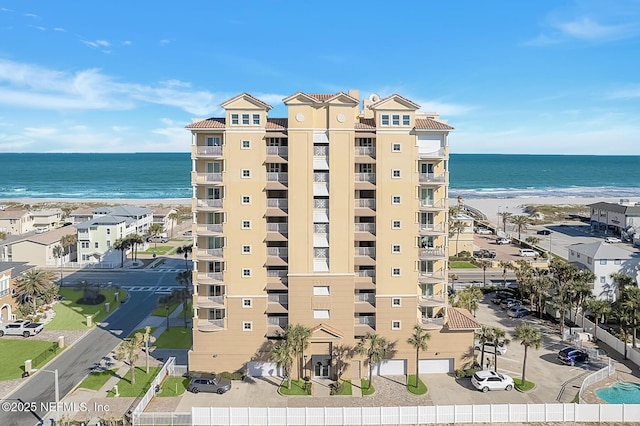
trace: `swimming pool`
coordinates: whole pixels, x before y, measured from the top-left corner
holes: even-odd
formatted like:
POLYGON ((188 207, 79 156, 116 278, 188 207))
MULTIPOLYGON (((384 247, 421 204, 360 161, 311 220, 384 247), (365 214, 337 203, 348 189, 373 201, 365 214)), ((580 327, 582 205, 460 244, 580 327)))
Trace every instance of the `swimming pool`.
POLYGON ((599 398, 611 404, 640 404, 640 384, 627 382, 618 382, 609 387, 598 389, 595 392, 599 398))

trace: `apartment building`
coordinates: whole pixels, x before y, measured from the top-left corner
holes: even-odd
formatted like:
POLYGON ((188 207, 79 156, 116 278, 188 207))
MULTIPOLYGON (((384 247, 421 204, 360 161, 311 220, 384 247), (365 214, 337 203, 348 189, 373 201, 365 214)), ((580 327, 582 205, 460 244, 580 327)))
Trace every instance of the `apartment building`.
POLYGON ((313 330, 309 348, 304 353, 304 376, 334 377, 339 367, 345 377, 359 377, 368 374, 363 360, 349 351, 366 333, 376 333, 394 342, 394 352, 374 370, 378 374, 405 374, 415 368, 415 350, 405 342, 417 322, 431 333, 428 351, 421 353, 421 373, 450 372, 462 365, 473 341, 473 331, 480 326, 467 311, 447 307, 448 135, 453 129, 436 114, 419 113, 417 104, 397 94, 381 99, 373 94, 361 104, 357 90, 332 94, 296 93, 282 100, 287 108, 287 118, 268 118, 271 106, 246 92, 222 103, 226 116, 195 121, 186 127, 192 134, 193 231, 195 236, 193 346, 189 354, 189 366, 192 371, 244 371, 251 375, 277 375, 281 372, 270 359, 270 350, 287 325, 302 324, 313 330))

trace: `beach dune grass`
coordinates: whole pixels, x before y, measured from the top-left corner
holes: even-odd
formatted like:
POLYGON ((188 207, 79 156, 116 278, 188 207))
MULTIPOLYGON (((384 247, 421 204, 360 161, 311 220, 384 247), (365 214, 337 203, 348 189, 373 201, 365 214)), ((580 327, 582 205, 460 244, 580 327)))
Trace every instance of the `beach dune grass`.
POLYGON ((115 293, 118 292, 120 301, 127 298, 127 292, 121 289, 104 289, 100 290, 100 294, 104 296, 104 302, 94 305, 90 305, 79 303, 82 296, 82 292, 73 288, 64 287, 60 289, 60 294, 64 299, 54 305, 55 316, 51 322, 45 324, 45 329, 56 330, 78 330, 87 328, 87 316, 92 315, 92 325, 94 326, 112 312, 119 307, 120 302, 115 300, 115 293), (108 301, 110 304, 110 313, 106 312, 105 305, 108 301))
MULTIPOLYGON (((0 341, 0 375, 0 381, 16 379, 20 378, 24 372, 24 362, 29 359, 34 360, 36 357, 52 347, 53 342, 41 341, 30 339, 19 340, 17 339, 2 338, 0 341)), ((51 359, 62 352, 62 349, 58 349, 57 353, 51 350, 37 366, 33 366, 39 368, 45 365, 51 359)))
MULTIPOLYGON (((161 369, 161 367, 151 367, 149 370, 149 374, 147 374, 145 368, 140 366, 136 366, 135 377, 136 379, 135 384, 131 384, 131 372, 128 368, 126 375, 117 383, 119 395, 121 397, 131 397, 135 398, 143 396, 149 388, 154 379, 161 369)), ((116 392, 112 388, 107 394, 108 397, 114 397, 116 392)))
POLYGON ((116 369, 111 369, 111 370, 92 372, 80 383, 79 387, 92 390, 98 390, 112 377, 116 376, 116 369))

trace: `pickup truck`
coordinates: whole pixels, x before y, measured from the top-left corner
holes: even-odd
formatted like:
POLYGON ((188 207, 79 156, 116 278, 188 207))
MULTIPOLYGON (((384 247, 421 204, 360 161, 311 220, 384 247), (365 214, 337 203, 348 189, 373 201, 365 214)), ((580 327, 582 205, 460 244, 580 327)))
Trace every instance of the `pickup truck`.
POLYGON ((23 320, 19 320, 14 322, 5 324, 6 323, 0 323, 0 338, 4 335, 21 335, 26 338, 31 336, 35 336, 43 330, 43 324, 39 323, 33 323, 30 321, 23 320))

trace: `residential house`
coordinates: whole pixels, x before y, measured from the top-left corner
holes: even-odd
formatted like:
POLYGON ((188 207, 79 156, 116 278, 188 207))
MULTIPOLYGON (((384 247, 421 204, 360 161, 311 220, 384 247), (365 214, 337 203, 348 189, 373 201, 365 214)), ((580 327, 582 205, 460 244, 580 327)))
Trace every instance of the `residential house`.
POLYGON ((590 218, 591 228, 595 230, 602 231, 607 235, 618 236, 627 241, 640 238, 640 203, 636 202, 632 202, 627 199, 621 199, 619 203, 599 202, 588 205, 590 209, 590 218))
POLYGON ((76 228, 72 225, 54 229, 47 232, 28 236, 12 243, 11 250, 13 261, 27 262, 38 267, 49 266, 57 266, 70 262, 75 262, 77 253, 76 246, 67 247, 60 259, 54 256, 54 247, 61 246, 61 240, 64 236, 71 235, 76 235, 76 228))
POLYGON ((287 118, 268 118, 270 105, 245 92, 223 103, 224 116, 195 121, 186 127, 192 134, 194 249, 194 295, 193 346, 189 353, 189 368, 196 371, 242 371, 254 376, 280 374, 268 351, 288 325, 303 324, 313 332, 305 354, 304 373, 314 377, 336 377, 337 365, 346 366, 341 372, 346 378, 366 375, 366 365, 361 357, 341 355, 340 348, 352 347, 368 333, 377 333, 395 344, 395 353, 376 366, 376 374, 405 374, 415 369, 415 349, 406 343, 417 323, 430 332, 429 350, 421 354, 420 373, 450 373, 466 364, 475 329, 481 327, 466 310, 449 308, 446 294, 448 255, 448 135, 453 129, 435 113, 422 113, 416 103, 396 94, 383 99, 374 94, 361 104, 357 90, 330 94, 296 93, 282 100, 288 109, 287 118))
POLYGON ((164 230, 170 238, 173 237, 172 233, 174 228, 177 224, 177 220, 172 218, 172 215, 177 212, 174 208, 153 208, 153 223, 157 223, 162 225, 164 230))
POLYGON ((61 209, 50 209, 46 210, 41 210, 29 211, 32 218, 33 227, 37 230, 45 230, 52 229, 61 225, 63 213, 61 209))
POLYGON ((471 216, 460 213, 451 219, 450 224, 458 222, 462 224, 464 228, 459 232, 453 229, 450 230, 448 252, 448 256, 454 256, 461 252, 465 251, 472 254, 474 250, 474 220, 471 216))
POLYGON ((30 232, 34 230, 33 223, 33 217, 26 209, 9 208, 7 209, 0 210, 0 232, 4 232, 8 235, 18 235, 30 232))
POLYGON ((72 210, 69 215, 69 221, 73 224, 77 224, 85 222, 90 220, 93 218, 94 212, 93 214, 94 209, 92 208, 83 207, 72 210))
POLYGON ((640 252, 626 245, 601 242, 594 243, 584 243, 571 245, 568 249, 568 261, 580 269, 586 269, 592 272, 596 277, 592 286, 592 291, 594 296, 600 299, 614 302, 618 296, 618 292, 617 283, 610 277, 614 273, 623 273, 632 277, 638 282, 638 273, 640 265, 640 252))
POLYGON ((15 319, 15 312, 18 307, 17 301, 14 297, 14 292, 15 280, 25 271, 34 267, 24 262, 0 262, 0 322, 7 322, 15 319))

